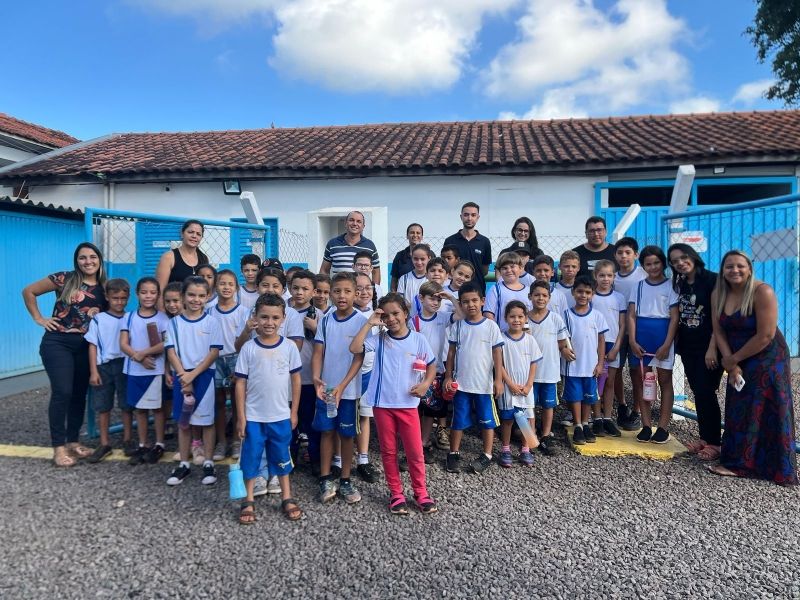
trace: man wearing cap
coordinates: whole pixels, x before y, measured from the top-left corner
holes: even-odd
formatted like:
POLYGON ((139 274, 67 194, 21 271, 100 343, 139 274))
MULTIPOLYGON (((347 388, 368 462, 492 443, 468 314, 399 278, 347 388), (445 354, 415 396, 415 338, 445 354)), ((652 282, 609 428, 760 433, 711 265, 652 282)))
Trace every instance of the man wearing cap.
POLYGON ((365 227, 365 216, 359 211, 355 210, 348 214, 346 220, 346 232, 328 241, 325 248, 323 260, 319 270, 319 274, 332 275, 344 271, 352 272, 355 255, 359 252, 366 251, 370 252, 372 256, 372 279, 375 284, 380 284, 380 267, 378 254, 375 244, 369 239, 362 235, 365 227))

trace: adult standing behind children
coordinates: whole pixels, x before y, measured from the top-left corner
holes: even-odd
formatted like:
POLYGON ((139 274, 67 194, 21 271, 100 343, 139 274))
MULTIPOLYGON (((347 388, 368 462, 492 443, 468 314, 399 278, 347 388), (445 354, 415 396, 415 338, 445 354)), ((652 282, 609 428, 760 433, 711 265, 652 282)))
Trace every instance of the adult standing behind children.
POLYGON ((473 202, 467 202, 462 206, 460 216, 462 223, 462 229, 445 239, 444 246, 452 245, 457 248, 461 259, 470 262, 475 268, 473 281, 480 286, 482 296, 485 296, 485 277, 488 273, 488 268, 492 261, 491 243, 489 239, 478 232, 475 228, 480 217, 480 206, 473 202))
POLYGON ((513 243, 508 247, 500 251, 501 254, 508 252, 516 251, 521 248, 520 243, 526 243, 530 248, 529 259, 532 260, 545 253, 539 247, 535 228, 531 220, 527 217, 520 217, 514 222, 511 232, 513 243))
POLYGON ((403 275, 413 270, 413 264, 411 254, 412 248, 418 244, 422 243, 424 231, 422 225, 418 223, 413 223, 407 226, 406 237, 409 243, 407 247, 402 250, 397 252, 392 262, 391 271, 390 291, 396 291, 399 280, 403 275))
POLYGON ((572 249, 579 255, 580 261, 580 265, 578 276, 583 275, 591 275, 594 268, 594 264, 599 260, 610 260, 616 264, 615 257, 615 247, 606 242, 607 228, 605 220, 601 217, 597 216, 592 216, 586 221, 585 228, 586 242, 572 249))
POLYGON ((104 289, 106 278, 102 254, 92 243, 84 242, 77 246, 73 258, 73 270, 54 273, 25 287, 22 294, 26 308, 36 323, 46 329, 40 347, 40 354, 50 382, 51 396, 48 409, 51 440, 54 451, 54 464, 59 467, 70 467, 76 465, 76 459, 89 457, 93 451, 79 444, 79 434, 83 421, 90 374, 88 344, 84 337, 93 318, 108 308, 104 289), (56 301, 50 318, 42 317, 35 297, 56 291, 56 301))
POLYGON ((165 289, 168 283, 175 281, 182 282, 188 277, 196 274, 197 268, 203 265, 209 264, 209 259, 199 248, 204 235, 204 226, 200 221, 192 219, 185 222, 181 228, 181 242, 179 246, 162 254, 156 269, 155 276, 159 283, 160 289, 165 289))
POLYGON ((369 239, 362 235, 365 228, 365 217, 362 212, 355 210, 349 213, 346 218, 346 232, 328 241, 325 248, 322 263, 318 273, 332 276, 340 272, 352 272, 355 255, 361 251, 370 251, 372 255, 372 281, 376 284, 380 284, 380 270, 378 253, 375 244, 369 239))

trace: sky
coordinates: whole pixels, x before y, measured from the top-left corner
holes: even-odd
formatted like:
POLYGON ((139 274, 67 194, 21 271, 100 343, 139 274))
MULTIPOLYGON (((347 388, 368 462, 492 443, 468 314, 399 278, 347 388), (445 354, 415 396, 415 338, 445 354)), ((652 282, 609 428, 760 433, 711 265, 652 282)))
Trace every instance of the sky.
POLYGON ((783 108, 780 102, 762 99, 772 77, 769 65, 760 63, 745 31, 757 9, 751 0, 330 0, 43 0, 8 3, 3 10, 4 22, 17 32, 4 48, 4 84, 0 88, 0 112, 88 139, 114 132, 153 131, 190 131, 396 122, 571 118, 783 108))

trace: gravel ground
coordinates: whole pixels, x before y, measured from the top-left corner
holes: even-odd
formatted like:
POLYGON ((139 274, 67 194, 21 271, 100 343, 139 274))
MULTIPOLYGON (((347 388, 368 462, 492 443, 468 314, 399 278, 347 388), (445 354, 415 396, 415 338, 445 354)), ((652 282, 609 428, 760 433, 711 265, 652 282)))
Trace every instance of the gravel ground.
MULTIPOLYGON (((218 486, 201 487, 197 470, 181 487, 169 488, 164 484, 170 465, 131 467, 118 461, 58 471, 42 460, 0 458, 0 538, 9 541, 0 545, 0 598, 170 597, 385 598, 537 597, 546 598, 800 598, 800 514, 797 509, 800 489, 785 489, 767 482, 721 478, 710 474, 692 457, 663 462, 581 457, 562 446, 558 457, 538 458, 535 467, 503 470, 495 465, 482 476, 446 474, 440 464, 428 466, 430 492, 438 499, 441 513, 426 517, 415 511, 405 519, 388 515, 385 484, 358 484, 364 498, 358 506, 346 506, 340 501, 324 507, 314 499, 315 484, 303 469, 293 477, 293 486, 308 518, 295 524, 280 518, 276 499, 258 498, 258 523, 244 528, 235 523, 236 506, 228 500, 223 468, 218 486)), ((0 443, 46 444, 46 390, 7 398, 0 403, 0 443)), ((693 422, 679 422, 672 430, 683 438, 697 432, 693 422)), ((478 439, 467 436, 463 453, 469 458, 478 452, 478 439)))

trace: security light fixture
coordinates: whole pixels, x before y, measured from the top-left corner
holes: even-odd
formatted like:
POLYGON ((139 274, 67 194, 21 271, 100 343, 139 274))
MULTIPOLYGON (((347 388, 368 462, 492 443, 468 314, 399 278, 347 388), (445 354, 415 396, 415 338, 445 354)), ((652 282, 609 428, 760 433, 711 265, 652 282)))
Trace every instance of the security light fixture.
POLYGON ((716 175, 720 174, 724 174, 726 169, 724 166, 714 166, 713 171, 714 174, 716 175))
POLYGON ((223 191, 225 195, 237 195, 241 194, 241 188, 239 180, 223 180, 223 191))

